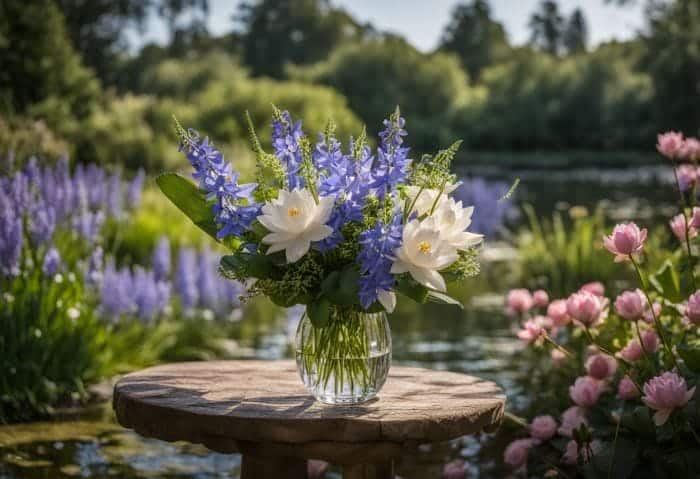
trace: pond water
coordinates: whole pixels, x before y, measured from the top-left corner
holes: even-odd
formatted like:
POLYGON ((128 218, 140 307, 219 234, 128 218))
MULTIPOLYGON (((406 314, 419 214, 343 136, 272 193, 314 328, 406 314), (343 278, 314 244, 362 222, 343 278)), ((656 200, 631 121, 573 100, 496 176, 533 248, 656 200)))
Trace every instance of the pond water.
MULTIPOLYGON (((0 479, 56 479, 80 477, 199 479, 239 477, 240 456, 210 453, 201 447, 143 439, 119 427, 114 421, 109 404, 105 403, 55 422, 0 426, 0 479)), ((403 304, 390 320, 394 344, 394 359, 397 364, 426 367, 469 373, 495 381, 507 391, 509 408, 520 409, 528 400, 520 367, 514 355, 521 345, 513 338, 512 323, 501 313, 502 293, 511 286, 507 260, 496 260, 485 265, 483 275, 465 285, 463 297, 468 306, 465 311, 437 305, 417 308, 403 304)), ((574 205, 593 207, 601 202, 612 219, 634 218, 641 220, 668 214, 674 203, 670 184, 673 175, 663 168, 644 167, 631 170, 500 171, 484 169, 471 172, 488 180, 509 183, 516 177, 522 178, 515 201, 532 203, 539 213, 547 215, 574 205)), ((506 473, 499 464, 507 433, 479 439, 467 438, 451 443, 426 448, 398 465, 398 473, 406 479, 440 477, 441 466, 447 459, 461 456, 469 461, 471 477, 491 478, 504 477, 506 473)), ((241 319, 234 335, 241 357, 274 358, 291 357, 290 339, 299 310, 287 315, 282 314, 256 326, 241 319)), ((509 227, 516 227, 520 220, 510 213, 509 227)), ((340 477, 337 471, 331 470, 327 477, 340 477)))

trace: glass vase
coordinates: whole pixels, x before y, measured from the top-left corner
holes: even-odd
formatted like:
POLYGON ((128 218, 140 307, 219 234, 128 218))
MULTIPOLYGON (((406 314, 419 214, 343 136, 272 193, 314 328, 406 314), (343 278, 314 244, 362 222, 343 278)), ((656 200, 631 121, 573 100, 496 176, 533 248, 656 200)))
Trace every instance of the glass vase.
POLYGON ((306 388, 318 401, 328 404, 357 404, 374 398, 384 384, 391 364, 391 337, 389 325, 385 313, 368 313, 350 309, 332 309, 328 322, 322 327, 315 327, 305 313, 297 328, 295 345, 297 369, 306 388))

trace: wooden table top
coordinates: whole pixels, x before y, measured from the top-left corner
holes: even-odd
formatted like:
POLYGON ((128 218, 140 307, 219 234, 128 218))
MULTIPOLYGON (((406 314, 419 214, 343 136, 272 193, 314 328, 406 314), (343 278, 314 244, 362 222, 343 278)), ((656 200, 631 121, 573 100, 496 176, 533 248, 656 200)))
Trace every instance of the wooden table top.
POLYGON ((302 445, 340 443, 344 445, 389 443, 393 444, 437 442, 492 429, 499 424, 504 411, 505 397, 501 389, 493 383, 471 376, 449 372, 393 366, 385 385, 376 399, 362 404, 349 406, 331 406, 317 402, 305 391, 293 361, 213 361, 162 365, 126 375, 115 386, 113 404, 119 423, 143 435, 171 441, 178 440, 204 444, 212 449, 225 452, 240 450, 240 443, 302 445))

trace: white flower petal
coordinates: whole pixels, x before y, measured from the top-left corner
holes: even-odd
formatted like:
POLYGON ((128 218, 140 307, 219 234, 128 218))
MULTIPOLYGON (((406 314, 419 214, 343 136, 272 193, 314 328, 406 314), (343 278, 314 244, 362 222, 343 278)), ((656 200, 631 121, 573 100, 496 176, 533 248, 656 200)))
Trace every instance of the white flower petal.
POLYGON ((291 234, 287 233, 279 232, 274 232, 265 236, 261 241, 266 244, 283 243, 289 242, 295 238, 295 236, 291 234))
POLYGON ((394 292, 382 290, 378 290, 377 293, 378 299, 379 301, 388 313, 392 313, 396 306, 396 296, 394 292))
POLYGON ((390 272, 392 274, 399 274, 407 272, 409 269, 409 265, 401 260, 399 259, 393 263, 390 272))
POLYGON ((436 271, 423 268, 416 268, 414 267, 409 269, 411 276, 419 283, 429 288, 442 292, 446 292, 446 285, 442 276, 436 271))
POLYGON ((320 241, 330 236, 333 232, 333 228, 329 226, 325 225, 319 225, 314 227, 306 233, 305 237, 312 241, 320 241))
MULTIPOLYGON (((276 252, 281 251, 286 249, 288 243, 284 242, 280 242, 282 243, 277 243, 271 244, 266 252, 268 255, 276 252)), ((263 237, 263 241, 264 243, 264 239, 263 237)))
POLYGON ((463 232, 458 238, 457 236, 458 243, 453 245, 459 249, 464 250, 477 245, 483 241, 484 235, 467 232, 463 232))
POLYGON ((309 251, 310 247, 310 242, 298 240, 289 243, 286 248, 286 258, 288 263, 294 263, 300 259, 309 251))
POLYGON ((266 214, 264 215, 258 215, 257 220, 266 228, 272 232, 280 232, 286 229, 283 222, 279 221, 277 217, 272 214, 266 214))

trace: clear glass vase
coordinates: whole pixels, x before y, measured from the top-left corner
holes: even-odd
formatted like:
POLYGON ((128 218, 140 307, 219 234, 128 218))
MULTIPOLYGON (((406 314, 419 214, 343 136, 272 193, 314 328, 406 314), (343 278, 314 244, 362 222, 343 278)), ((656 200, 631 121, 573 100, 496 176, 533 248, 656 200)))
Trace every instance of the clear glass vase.
POLYGON ((391 337, 389 325, 385 313, 367 313, 351 309, 338 309, 334 308, 326 325, 320 329, 315 327, 305 313, 298 326, 296 334, 296 360, 298 371, 305 386, 314 397, 321 402, 329 404, 354 404, 363 402, 375 397, 384 384, 391 364, 391 337))

